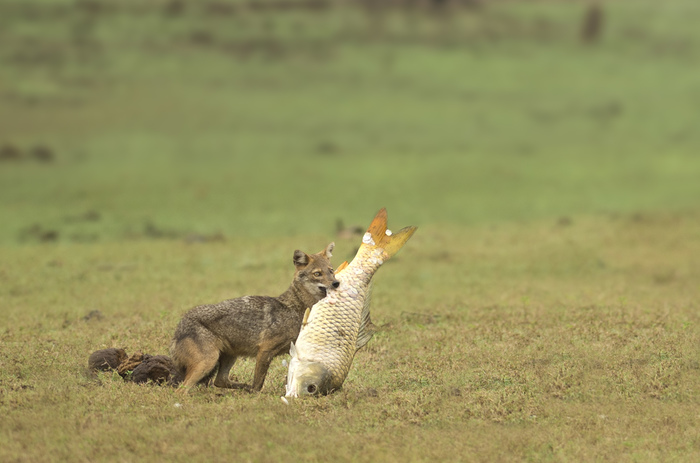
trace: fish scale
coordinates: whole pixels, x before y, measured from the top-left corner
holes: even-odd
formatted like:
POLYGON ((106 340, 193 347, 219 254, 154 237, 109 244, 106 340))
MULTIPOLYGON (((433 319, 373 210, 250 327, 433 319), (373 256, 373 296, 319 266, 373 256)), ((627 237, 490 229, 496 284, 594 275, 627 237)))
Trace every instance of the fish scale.
POLYGON ((394 234, 386 226, 386 210, 382 209, 374 218, 355 257, 350 264, 345 263, 335 275, 340 282, 338 289, 329 291, 327 296, 312 307, 290 352, 292 356, 289 366, 286 397, 320 393, 326 394, 341 387, 350 369, 355 352, 365 345, 372 336, 372 327, 369 315, 369 305, 372 277, 381 265, 398 251, 415 231, 416 227, 407 227, 394 234))
POLYGON ((325 304, 317 304, 312 310, 305 327, 297 340, 297 348, 310 353, 315 360, 323 362, 332 373, 331 387, 338 388, 343 382, 350 368, 356 349, 356 343, 361 321, 361 316, 367 291, 373 274, 379 268, 379 264, 371 264, 360 267, 363 263, 369 263, 369 260, 360 256, 335 276, 340 282, 340 287, 327 296, 325 304), (355 273, 356 268, 362 268, 363 272, 359 274, 355 273))

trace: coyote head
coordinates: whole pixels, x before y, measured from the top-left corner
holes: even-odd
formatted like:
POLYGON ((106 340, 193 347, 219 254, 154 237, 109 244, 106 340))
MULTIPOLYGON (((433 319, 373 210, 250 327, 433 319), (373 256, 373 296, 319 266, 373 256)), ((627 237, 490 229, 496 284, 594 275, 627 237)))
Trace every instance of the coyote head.
POLYGON ((340 283, 335 277, 330 261, 334 247, 334 243, 330 243, 324 250, 316 254, 308 255, 299 250, 294 251, 293 260, 296 270, 293 283, 296 288, 306 293, 317 302, 326 296, 329 289, 338 287, 340 283))

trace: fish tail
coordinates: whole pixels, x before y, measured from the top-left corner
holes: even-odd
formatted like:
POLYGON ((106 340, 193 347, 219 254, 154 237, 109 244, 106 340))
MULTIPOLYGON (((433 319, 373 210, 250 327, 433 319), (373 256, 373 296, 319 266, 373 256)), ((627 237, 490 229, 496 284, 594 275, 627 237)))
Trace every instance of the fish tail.
POLYGON ((394 233, 387 229, 387 211, 383 207, 376 215, 371 223, 363 240, 363 245, 366 245, 381 248, 391 257, 399 251, 413 234, 418 227, 412 226, 406 227, 394 233))

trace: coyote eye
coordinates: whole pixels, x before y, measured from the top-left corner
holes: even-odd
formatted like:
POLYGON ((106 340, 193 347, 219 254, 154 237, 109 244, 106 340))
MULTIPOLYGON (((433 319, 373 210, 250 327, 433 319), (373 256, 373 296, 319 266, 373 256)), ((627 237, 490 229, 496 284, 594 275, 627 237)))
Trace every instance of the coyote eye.
POLYGON ((318 271, 316 271, 312 274, 316 277, 320 277, 322 276, 322 272, 318 271))

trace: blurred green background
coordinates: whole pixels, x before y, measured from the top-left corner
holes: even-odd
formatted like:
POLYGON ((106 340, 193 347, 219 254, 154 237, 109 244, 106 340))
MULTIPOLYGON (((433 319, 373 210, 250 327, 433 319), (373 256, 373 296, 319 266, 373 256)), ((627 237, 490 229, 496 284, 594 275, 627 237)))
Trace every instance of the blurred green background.
POLYGON ((334 234, 339 224, 365 226, 379 207, 387 207, 395 225, 464 225, 540 219, 566 220, 577 215, 696 209, 700 203, 700 134, 697 129, 700 100, 700 5, 692 0, 546 1, 423 1, 227 0, 192 2, 180 0, 2 0, 0 7, 0 245, 40 242, 100 242, 158 238, 204 240, 334 234))

